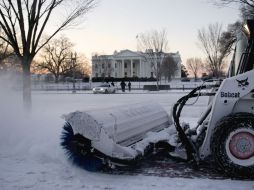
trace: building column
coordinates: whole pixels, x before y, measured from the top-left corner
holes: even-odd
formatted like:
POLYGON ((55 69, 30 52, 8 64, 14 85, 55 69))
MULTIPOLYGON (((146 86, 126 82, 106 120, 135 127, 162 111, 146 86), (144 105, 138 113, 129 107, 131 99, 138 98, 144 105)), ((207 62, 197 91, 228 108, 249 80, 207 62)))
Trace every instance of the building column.
POLYGON ((116 60, 113 60, 113 64, 111 65, 113 65, 112 69, 113 67, 112 71, 113 69, 113 77, 115 77, 117 71, 115 66, 116 64, 116 60))
POLYGON ((139 67, 140 65, 139 70, 139 78, 143 77, 142 76, 142 66, 141 59, 139 59, 139 67))
POLYGON ((131 58, 131 67, 130 69, 131 71, 130 70, 131 74, 130 76, 133 77, 133 60, 131 58))
POLYGON ((126 77, 124 75, 124 60, 122 60, 122 78, 126 77))

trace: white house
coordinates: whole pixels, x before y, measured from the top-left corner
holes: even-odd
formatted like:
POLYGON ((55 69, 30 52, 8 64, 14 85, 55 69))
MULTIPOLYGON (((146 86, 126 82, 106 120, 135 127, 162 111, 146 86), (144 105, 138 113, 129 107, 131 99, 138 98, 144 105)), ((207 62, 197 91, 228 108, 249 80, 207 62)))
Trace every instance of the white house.
MULTIPOLYGON (((123 50, 119 52, 115 51, 113 55, 96 55, 92 57, 92 77, 112 77, 117 78, 132 77, 145 78, 156 77, 156 70, 155 68, 148 59, 149 54, 148 50, 146 53, 140 52, 136 52, 128 50, 123 50)), ((179 52, 174 53, 163 53, 163 56, 172 56, 177 63, 178 68, 174 77, 173 78, 181 78, 181 58, 179 52)))

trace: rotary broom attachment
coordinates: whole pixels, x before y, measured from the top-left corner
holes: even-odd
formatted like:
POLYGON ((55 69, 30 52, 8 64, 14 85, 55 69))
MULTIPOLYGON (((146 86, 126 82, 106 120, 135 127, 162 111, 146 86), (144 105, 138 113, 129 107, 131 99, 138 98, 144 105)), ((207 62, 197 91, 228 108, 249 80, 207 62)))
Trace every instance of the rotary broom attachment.
POLYGON ((169 126, 172 122, 167 113, 161 106, 155 103, 144 103, 139 104, 89 111, 76 111, 63 116, 66 122, 63 128, 61 139, 61 144, 64 149, 70 161, 83 168, 90 171, 97 171, 106 168, 129 166, 136 164, 141 160, 150 155, 164 150, 169 151, 175 146, 177 137, 172 138, 172 135, 176 135, 176 132, 174 128, 169 126))

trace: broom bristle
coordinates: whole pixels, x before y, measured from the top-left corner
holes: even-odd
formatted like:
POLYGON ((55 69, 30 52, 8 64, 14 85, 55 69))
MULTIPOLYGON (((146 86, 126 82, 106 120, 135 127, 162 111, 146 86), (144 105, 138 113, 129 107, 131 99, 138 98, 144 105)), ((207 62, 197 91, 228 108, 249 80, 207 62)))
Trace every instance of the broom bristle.
POLYGON ((63 127, 63 130, 61 136, 61 145, 65 151, 65 153, 70 161, 75 165, 77 165, 89 171, 97 171, 101 169, 103 165, 103 164, 102 160, 96 157, 90 152, 91 144, 90 140, 85 138, 81 135, 80 134, 74 135, 74 133, 72 127, 67 121, 63 127), (84 147, 80 147, 80 144, 84 145, 82 146, 84 147))

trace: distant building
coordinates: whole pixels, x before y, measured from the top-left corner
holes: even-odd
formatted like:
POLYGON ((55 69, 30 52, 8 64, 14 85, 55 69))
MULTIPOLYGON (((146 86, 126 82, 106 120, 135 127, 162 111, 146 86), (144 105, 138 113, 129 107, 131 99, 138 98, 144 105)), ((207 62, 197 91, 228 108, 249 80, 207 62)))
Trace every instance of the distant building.
MULTIPOLYGON (((132 77, 145 78, 156 77, 156 70, 151 63, 148 57, 152 55, 150 51, 145 53, 141 52, 136 52, 128 50, 123 50, 119 52, 115 51, 113 55, 96 55, 92 57, 92 77, 112 77, 117 78, 132 77)), ((178 68, 174 77, 172 78, 181 78, 181 58, 179 52, 174 53, 162 53, 161 57, 172 56, 177 63, 178 68)))

